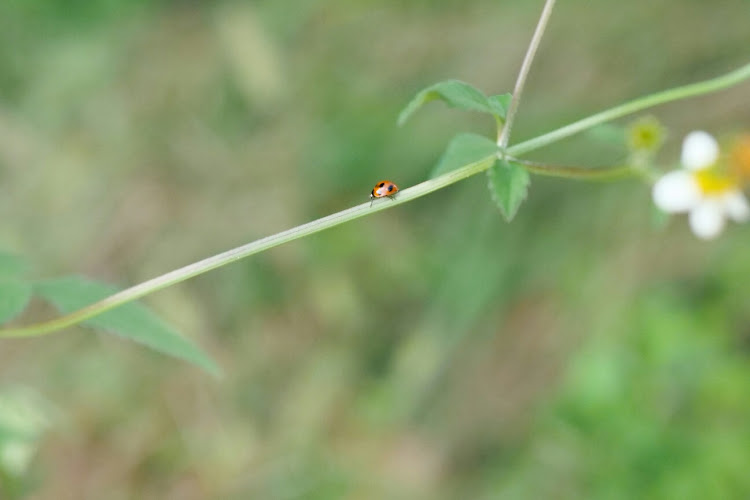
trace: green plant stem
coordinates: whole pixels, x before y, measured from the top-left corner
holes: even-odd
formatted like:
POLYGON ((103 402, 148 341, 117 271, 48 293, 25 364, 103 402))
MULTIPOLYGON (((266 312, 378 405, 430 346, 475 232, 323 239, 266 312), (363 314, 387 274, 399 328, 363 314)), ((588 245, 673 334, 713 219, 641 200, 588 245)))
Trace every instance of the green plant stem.
POLYGON ((550 16, 556 0, 546 0, 544 7, 531 41, 527 50, 518 75, 505 121, 504 126, 500 129, 497 144, 501 150, 506 148, 510 138, 510 134, 520 102, 526 80, 536 53, 547 25, 550 16))
MULTIPOLYGON (((438 177, 400 191, 394 200, 377 200, 371 208, 369 202, 351 208, 213 256, 136 285, 72 313, 48 321, 21 327, 0 330, 0 337, 28 337, 48 334, 76 324, 114 308, 190 278, 282 244, 367 215, 403 204, 486 170, 494 163, 495 154, 438 177)), ((599 124, 661 104, 721 90, 750 78, 750 63, 738 69, 715 78, 643 97, 588 117, 548 133, 507 148, 506 153, 515 157, 543 147, 599 124)), ((567 167, 561 167, 560 176, 580 179, 597 177, 597 169, 582 169, 574 171, 567 167)), ((552 167, 542 169, 526 163, 529 170, 534 172, 533 168, 539 168, 535 173, 554 175, 552 167)))
POLYGON ((512 146, 507 149, 509 155, 519 156, 553 143, 597 125, 658 105, 691 97, 707 94, 733 86, 750 77, 750 63, 727 74, 711 79, 667 90, 636 99, 585 118, 548 133, 512 146))
POLYGON ((492 155, 436 178, 401 191, 392 199, 378 199, 371 205, 370 201, 362 204, 302 225, 224 252, 172 271, 119 292, 75 312, 44 322, 22 327, 0 330, 0 337, 29 337, 47 334, 77 324, 90 318, 159 290, 260 252, 343 223, 414 200, 487 169, 494 163, 496 156, 492 155))
POLYGON ((628 177, 636 177, 640 173, 629 165, 625 165, 590 168, 586 167, 555 165, 536 162, 508 157, 507 159, 523 166, 531 173, 539 175, 587 181, 613 181, 628 177))

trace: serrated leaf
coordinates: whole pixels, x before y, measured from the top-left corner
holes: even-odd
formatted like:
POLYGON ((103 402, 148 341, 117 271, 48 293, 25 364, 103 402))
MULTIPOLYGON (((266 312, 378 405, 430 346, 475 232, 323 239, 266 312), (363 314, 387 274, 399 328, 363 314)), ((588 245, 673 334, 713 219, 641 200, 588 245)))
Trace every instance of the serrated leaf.
MULTIPOLYGON (((220 376, 220 370, 216 363, 191 342, 165 323, 146 307, 137 303, 128 303, 85 321, 84 324, 110 332, 143 344, 155 350, 187 361, 199 366, 215 376, 220 376)), ((42 282, 35 284, 35 290, 43 298, 51 303, 63 313, 70 313, 100 300, 117 292, 117 288, 77 276, 72 276, 42 282)))
POLYGON ((430 178, 434 178, 468 164, 476 162, 484 158, 491 157, 497 153, 498 147, 495 142, 483 136, 470 133, 463 133, 454 137, 447 147, 443 155, 431 173, 430 178))
POLYGON ((32 294, 32 288, 29 283, 12 279, 0 279, 0 323, 4 323, 14 318, 24 310, 30 299, 32 294))
POLYGON ((28 264, 24 259, 14 254, 0 251, 0 277, 14 277, 25 274, 28 269, 28 264))
POLYGON ((456 80, 447 80, 430 86, 420 91, 406 106, 399 115, 398 124, 402 125, 420 108, 427 103, 436 100, 441 100, 451 107, 467 110, 482 112, 494 115, 504 120, 505 115, 502 96, 495 96, 490 100, 479 90, 467 83, 456 80))
POLYGON ((527 196, 530 179, 528 171, 521 165, 503 160, 498 160, 488 171, 489 185, 493 199, 497 204, 501 211, 506 221, 510 222, 516 214, 521 204, 527 196))

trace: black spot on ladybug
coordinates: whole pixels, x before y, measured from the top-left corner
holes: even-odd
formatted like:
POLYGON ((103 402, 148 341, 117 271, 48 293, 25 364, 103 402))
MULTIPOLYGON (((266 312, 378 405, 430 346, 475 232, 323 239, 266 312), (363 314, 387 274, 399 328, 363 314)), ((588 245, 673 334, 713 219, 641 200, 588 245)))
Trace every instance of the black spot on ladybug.
POLYGON ((393 185, 389 185, 387 189, 389 191, 387 192, 392 192, 394 188, 394 186, 393 185))
POLYGON ((379 185, 377 186, 382 188, 385 184, 385 182, 380 182, 382 183, 378 184, 379 185))

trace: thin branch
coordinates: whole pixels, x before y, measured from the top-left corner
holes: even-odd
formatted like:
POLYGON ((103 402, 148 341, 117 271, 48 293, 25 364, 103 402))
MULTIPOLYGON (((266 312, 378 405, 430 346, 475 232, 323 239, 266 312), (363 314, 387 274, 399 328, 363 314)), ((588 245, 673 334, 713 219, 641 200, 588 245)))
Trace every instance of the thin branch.
POLYGON ((639 172, 629 165, 622 165, 602 167, 588 167, 556 165, 543 163, 508 157, 508 159, 523 166, 531 173, 539 175, 555 177, 586 181, 611 181, 629 177, 639 176, 639 172))
POLYGON ((544 7, 531 41, 526 53, 519 72, 514 89, 504 125, 499 133, 497 144, 502 151, 507 147, 510 138, 510 134, 520 102, 523 91, 530 68, 547 25, 550 16, 556 0, 547 0, 544 7))
POLYGON ((494 154, 441 176, 400 191, 392 200, 376 200, 372 207, 370 201, 316 220, 215 255, 128 288, 72 313, 44 322, 22 327, 7 329, 0 329, 0 337, 28 337, 44 335, 76 324, 114 308, 170 286, 260 252, 294 240, 382 210, 388 209, 426 195, 487 169, 494 163, 496 157, 494 154))

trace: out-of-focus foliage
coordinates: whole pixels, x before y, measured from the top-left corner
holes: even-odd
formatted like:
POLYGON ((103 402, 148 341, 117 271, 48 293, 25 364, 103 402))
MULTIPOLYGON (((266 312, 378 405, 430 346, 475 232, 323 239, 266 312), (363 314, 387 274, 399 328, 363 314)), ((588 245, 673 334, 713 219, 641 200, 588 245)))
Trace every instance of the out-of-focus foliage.
POLYGON ((33 490, 33 475, 29 470, 33 458, 40 444, 40 439, 53 423, 58 415, 53 407, 36 392, 24 386, 17 385, 0 387, 0 481, 0 491, 4 498, 19 497, 33 490))
MULTIPOLYGON (((0 375, 8 387, 29 387, 63 413, 44 434, 39 427, 22 483, 4 491, 37 499, 370 498, 746 498, 750 493, 750 388, 748 227, 733 226, 714 244, 699 243, 681 222, 652 230, 649 188, 637 181, 608 185, 535 178, 527 200, 511 224, 506 224, 489 197, 483 175, 425 198, 271 251, 155 294, 147 303, 211 353, 227 374, 220 383, 198 370, 122 341, 78 329, 45 338, 1 342, 0 375)), ((35 279, 78 273, 119 285, 133 284, 211 254, 367 200, 373 182, 387 177, 403 188, 426 179, 452 137, 466 130, 490 136, 493 123, 485 116, 428 106, 398 129, 397 114, 420 87, 451 78, 470 82, 489 96, 510 91, 542 3, 519 1, 342 1, 176 2, 3 0, 0 14, 0 247, 33 261, 35 279)), ((511 144, 635 96, 719 74, 747 62, 747 2, 643 2, 559 2, 531 73, 511 144)), ((676 164, 680 136, 699 127, 720 136, 750 127, 747 83, 726 92, 653 110, 670 133, 658 161, 676 164)), ((585 134, 530 156, 562 164, 603 165, 623 160, 623 144, 585 134)), ((33 300, 22 322, 49 318, 54 312, 33 300)))

